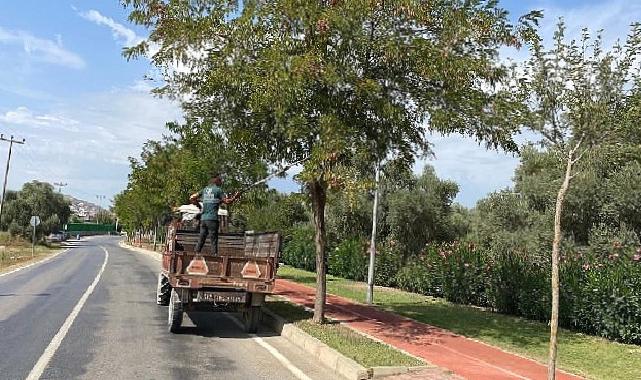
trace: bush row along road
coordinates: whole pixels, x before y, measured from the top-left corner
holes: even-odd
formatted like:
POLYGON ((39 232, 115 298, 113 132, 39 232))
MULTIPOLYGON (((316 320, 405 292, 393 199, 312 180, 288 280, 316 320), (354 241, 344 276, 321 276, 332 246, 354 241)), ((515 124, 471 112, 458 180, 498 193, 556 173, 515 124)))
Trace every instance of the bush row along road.
POLYGON ((50 260, 13 273, 0 275, 0 378, 5 379, 73 379, 77 378, 94 379, 243 379, 314 380, 334 377, 321 366, 290 345, 285 339, 268 332, 261 333, 259 338, 244 334, 231 314, 215 313, 191 313, 186 316, 182 333, 174 335, 166 331, 167 309, 155 304, 155 289, 159 263, 146 255, 133 253, 118 246, 118 237, 96 237, 78 242, 66 252, 50 260), (270 351, 277 352, 278 360, 270 351))

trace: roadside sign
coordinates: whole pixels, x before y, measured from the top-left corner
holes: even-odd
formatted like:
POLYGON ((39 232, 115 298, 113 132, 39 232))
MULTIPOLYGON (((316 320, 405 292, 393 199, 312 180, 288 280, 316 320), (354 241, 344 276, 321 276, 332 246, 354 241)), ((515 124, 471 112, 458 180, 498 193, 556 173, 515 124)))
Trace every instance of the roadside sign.
POLYGON ((40 224, 40 220, 39 216, 32 216, 30 220, 30 225, 34 227, 39 225, 40 224))

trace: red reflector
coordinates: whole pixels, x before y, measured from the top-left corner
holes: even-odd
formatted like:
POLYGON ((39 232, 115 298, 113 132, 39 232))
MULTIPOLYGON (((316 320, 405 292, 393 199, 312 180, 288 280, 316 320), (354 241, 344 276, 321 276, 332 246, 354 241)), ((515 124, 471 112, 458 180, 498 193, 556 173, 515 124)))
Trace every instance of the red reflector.
POLYGON ((209 269, 206 263, 206 262, 202 256, 197 256, 192 259, 190 263, 186 269, 187 274, 198 275, 206 275, 209 271, 209 269))
POLYGON ((244 266, 241 272, 242 277, 249 278, 259 278, 261 274, 260 268, 259 268, 258 264, 254 261, 248 261, 244 266))

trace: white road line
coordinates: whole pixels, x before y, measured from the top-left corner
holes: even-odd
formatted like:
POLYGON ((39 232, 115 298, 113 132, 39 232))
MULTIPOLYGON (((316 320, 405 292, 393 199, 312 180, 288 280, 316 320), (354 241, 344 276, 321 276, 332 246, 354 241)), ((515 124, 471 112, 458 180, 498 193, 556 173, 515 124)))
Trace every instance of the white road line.
MULTIPOLYGON (((294 365, 283 355, 274 347, 255 334, 248 334, 257 344, 264 348, 282 364, 286 368, 297 378, 301 380, 312 380, 304 372, 294 365)), ((243 330, 245 329, 241 322, 236 319, 236 318, 224 313, 230 320, 243 330)))
POLYGON ((71 249, 69 248, 68 248, 64 250, 56 253, 42 260, 23 266, 17 268, 8 272, 0 274, 0 277, 6 276, 11 274, 33 266, 47 262, 60 255, 69 251, 71 249))
POLYGON ((298 368, 295 366, 275 348, 267 343, 262 338, 255 335, 256 334, 251 334, 254 341, 255 341, 269 352, 273 356, 278 360, 296 377, 301 380, 312 380, 298 368))
POLYGON ((43 353, 27 377, 27 380, 39 380, 45 369, 64 339, 75 319, 81 310, 89 296, 92 294, 99 281, 108 261, 109 253, 104 247, 101 247, 105 253, 104 261, 100 270, 91 284, 87 289, 64 322, 43 353))

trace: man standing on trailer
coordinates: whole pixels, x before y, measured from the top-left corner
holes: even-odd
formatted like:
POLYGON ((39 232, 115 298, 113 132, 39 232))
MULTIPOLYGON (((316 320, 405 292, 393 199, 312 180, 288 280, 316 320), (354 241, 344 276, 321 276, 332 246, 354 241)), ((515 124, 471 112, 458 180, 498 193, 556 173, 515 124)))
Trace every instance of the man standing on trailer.
POLYGON ((199 241, 195 251, 200 253, 208 235, 211 242, 213 255, 218 255, 218 234, 219 228, 218 211, 221 203, 229 204, 237 200, 239 193, 237 192, 231 197, 226 197, 221 190, 222 180, 220 173, 214 173, 211 178, 209 184, 199 192, 191 195, 190 200, 193 201, 201 200, 202 206, 199 241))

